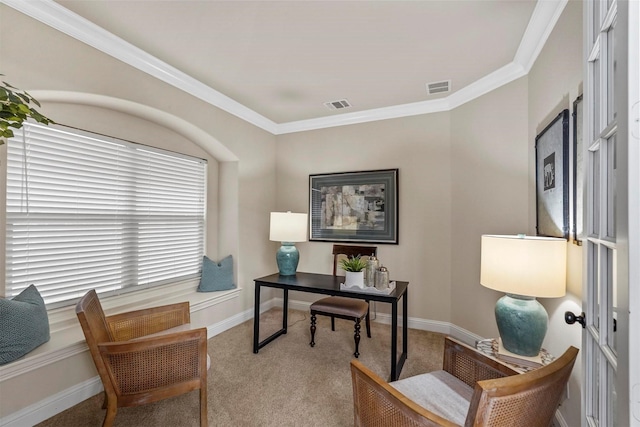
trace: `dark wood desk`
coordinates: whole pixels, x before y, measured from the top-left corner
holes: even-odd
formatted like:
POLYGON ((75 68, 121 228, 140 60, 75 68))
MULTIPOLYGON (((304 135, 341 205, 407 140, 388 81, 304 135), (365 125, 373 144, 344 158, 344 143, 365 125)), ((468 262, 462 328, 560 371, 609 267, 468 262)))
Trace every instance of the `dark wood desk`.
POLYGON ((364 293, 340 290, 340 283, 345 280, 342 276, 298 272, 293 276, 282 276, 276 273, 271 275, 255 279, 253 353, 258 353, 259 349, 268 344, 279 336, 287 333, 288 290, 311 293, 345 297, 371 301, 378 301, 392 304, 391 320, 392 324, 391 335, 391 381, 397 380, 407 357, 407 337, 408 313, 407 294, 408 282, 396 281, 396 289, 388 295, 364 293), (259 338, 260 292, 262 286, 282 289, 284 293, 283 302, 283 318, 282 329, 260 342, 259 338), (398 302, 402 298, 402 353, 397 357, 398 302))

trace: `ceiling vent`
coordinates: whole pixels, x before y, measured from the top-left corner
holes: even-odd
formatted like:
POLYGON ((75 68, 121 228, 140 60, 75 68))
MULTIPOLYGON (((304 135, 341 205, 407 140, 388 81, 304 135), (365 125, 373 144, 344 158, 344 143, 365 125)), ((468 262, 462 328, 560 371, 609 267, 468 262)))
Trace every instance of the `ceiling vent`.
POLYGON ((428 83, 427 84, 427 91, 429 95, 431 95, 441 93, 449 92, 451 87, 451 80, 446 80, 444 81, 428 83))
POLYGON ((351 106, 351 105, 346 98, 341 100, 333 101, 329 102, 325 102, 324 105, 328 108, 332 110, 339 110, 352 107, 351 106))

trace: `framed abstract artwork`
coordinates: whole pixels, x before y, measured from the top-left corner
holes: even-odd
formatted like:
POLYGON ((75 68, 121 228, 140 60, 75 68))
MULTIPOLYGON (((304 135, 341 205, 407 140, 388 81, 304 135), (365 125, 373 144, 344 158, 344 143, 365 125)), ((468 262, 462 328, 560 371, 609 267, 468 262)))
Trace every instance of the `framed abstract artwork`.
POLYGON ((535 144, 536 158, 536 225, 537 235, 569 239, 569 110, 565 109, 557 116, 551 122, 536 138, 535 144))
POLYGON ((398 244, 398 169, 380 170, 309 175, 310 228, 310 241, 377 243, 398 244))

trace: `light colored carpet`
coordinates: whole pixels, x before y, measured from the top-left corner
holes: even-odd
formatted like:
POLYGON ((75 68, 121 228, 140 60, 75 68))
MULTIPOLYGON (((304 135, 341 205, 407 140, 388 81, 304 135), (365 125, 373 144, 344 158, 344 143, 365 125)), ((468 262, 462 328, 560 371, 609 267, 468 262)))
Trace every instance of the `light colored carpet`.
MULTIPOLYGON (((289 310, 289 331, 253 355, 252 348, 253 320, 248 321, 214 337, 208 341, 208 351, 213 362, 208 374, 208 420, 210 426, 353 426, 353 410, 350 365, 354 350, 353 322, 336 319, 336 332, 330 331, 330 318, 319 316, 315 348, 310 348, 309 317, 308 312, 289 310)), ((139 407, 119 408, 114 426, 199 426, 198 390, 184 395, 139 407)), ((399 378, 403 378, 442 368, 443 335, 429 332, 409 329, 408 358, 399 378)), ((387 381, 390 374, 390 326, 372 322, 372 339, 367 339, 363 324, 359 360, 387 381)), ((39 427, 101 426, 105 412, 102 407, 101 393, 41 423, 39 427)), ((281 309, 273 309, 261 315, 261 340, 278 330, 281 323, 281 309)))

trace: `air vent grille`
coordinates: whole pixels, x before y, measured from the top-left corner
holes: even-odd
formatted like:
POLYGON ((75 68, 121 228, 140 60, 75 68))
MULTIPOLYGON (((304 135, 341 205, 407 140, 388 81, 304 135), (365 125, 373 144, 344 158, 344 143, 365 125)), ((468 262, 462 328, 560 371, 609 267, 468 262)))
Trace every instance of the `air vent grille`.
POLYGON ((451 80, 446 80, 444 81, 428 83, 427 84, 427 91, 429 95, 447 92, 449 92, 451 87, 451 80))
POLYGON ((351 106, 351 105, 347 99, 342 99, 340 100, 325 102, 324 104, 326 107, 332 110, 338 110, 348 108, 352 107, 351 106))

